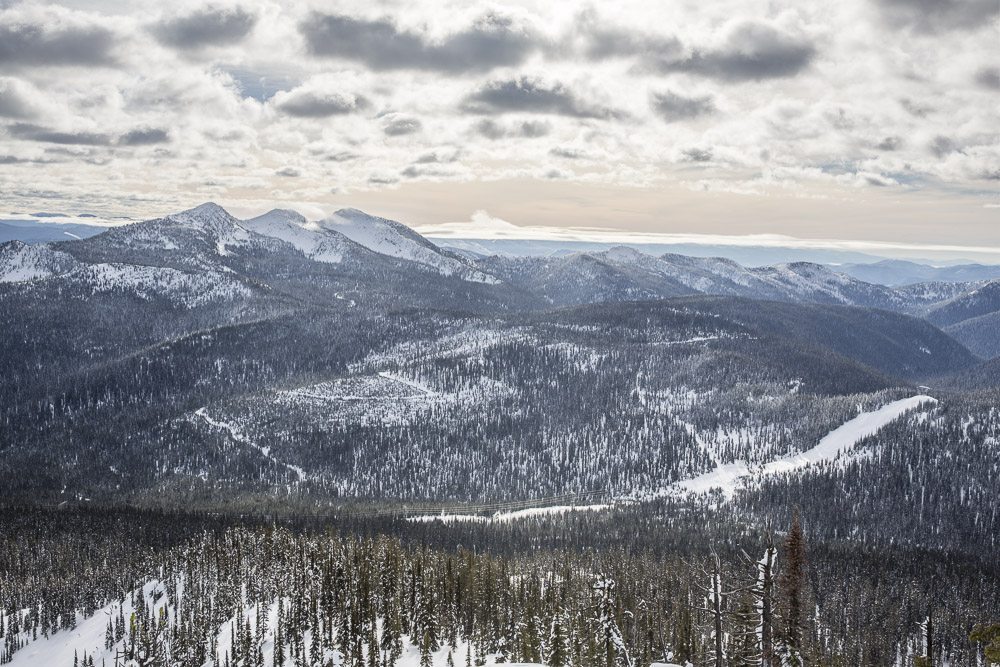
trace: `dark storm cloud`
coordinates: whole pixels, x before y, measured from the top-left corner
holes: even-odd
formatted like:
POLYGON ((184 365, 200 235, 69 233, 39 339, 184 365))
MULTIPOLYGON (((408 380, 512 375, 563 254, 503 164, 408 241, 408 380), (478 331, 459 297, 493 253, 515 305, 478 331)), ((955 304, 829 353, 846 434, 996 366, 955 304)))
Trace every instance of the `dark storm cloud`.
POLYGON ((209 46, 221 46, 238 43, 252 31, 258 19, 256 14, 240 8, 228 8, 206 7, 186 15, 165 19, 153 25, 151 31, 161 43, 180 49, 197 49, 209 46))
POLYGON ((668 122, 674 122, 688 120, 713 113, 716 109, 712 96, 686 96, 670 90, 655 92, 651 95, 650 106, 659 117, 668 122))
POLYGON ((740 81, 759 80, 794 76, 808 67, 816 55, 816 48, 806 39, 795 36, 763 23, 748 21, 737 26, 728 36, 721 47, 709 49, 694 49, 689 56, 678 60, 665 60, 653 64, 662 71, 674 71, 691 73, 727 81, 740 81))
POLYGON ((1000 91, 1000 67, 992 66, 988 66, 980 69, 976 72, 974 79, 978 85, 989 90, 1000 91))
POLYGON ((417 118, 397 118, 388 122, 383 128, 385 134, 391 136, 397 136, 411 134, 418 132, 422 129, 422 123, 417 118))
POLYGON ((276 105, 279 110, 289 115, 304 118, 321 118, 352 113, 366 109, 371 105, 366 98, 356 95, 303 89, 293 91, 278 100, 276 105))
POLYGON ((873 0, 880 10, 885 21, 894 27, 908 27, 920 32, 933 33, 954 30, 973 30, 988 26, 1000 11, 1000 4, 995 0, 873 0))
POLYGON ((523 76, 515 79, 494 81, 487 84, 466 98, 465 109, 474 113, 498 113, 521 112, 553 114, 581 118, 593 118, 600 119, 619 118, 625 115, 621 112, 583 99, 559 82, 549 83, 523 76))
POLYGON ((114 32, 103 27, 87 25, 51 25, 19 21, 3 17, 0 21, 0 66, 65 66, 110 65, 114 63, 113 50, 115 43, 114 32))
POLYGON ((23 119, 35 116, 35 110, 34 106, 28 98, 18 89, 19 87, 14 80, 6 79, 0 79, 0 117, 23 119))
POLYGON ((490 13, 469 27, 435 42, 424 35, 399 29, 394 22, 386 19, 372 21, 341 15, 315 12, 299 26, 308 49, 314 55, 347 59, 362 62, 374 70, 413 69, 432 70, 452 73, 484 71, 500 66, 509 66, 521 64, 539 45, 538 38, 506 17, 490 13))
POLYGON ((485 138, 496 140, 508 137, 523 138, 537 138, 545 136, 551 132, 551 126, 548 122, 531 120, 506 125, 489 118, 480 120, 475 126, 475 131, 485 138))
POLYGON ((16 139, 39 142, 69 145, 96 146, 110 146, 114 141, 114 136, 105 133, 73 132, 59 131, 28 123, 18 123, 7 127, 9 134, 16 139))
POLYGON ((151 145, 169 142, 169 134, 167 130, 160 128, 137 128, 123 134, 119 139, 119 144, 127 146, 142 146, 151 145))

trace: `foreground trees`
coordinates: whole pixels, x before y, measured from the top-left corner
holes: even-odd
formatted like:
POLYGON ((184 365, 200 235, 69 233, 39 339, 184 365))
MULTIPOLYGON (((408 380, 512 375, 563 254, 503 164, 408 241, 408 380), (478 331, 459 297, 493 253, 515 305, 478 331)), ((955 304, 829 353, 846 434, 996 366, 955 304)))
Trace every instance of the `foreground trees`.
MULTIPOLYGON (((359 525, 350 530, 292 530, 267 523, 230 526, 226 521, 202 517, 134 515, 42 513, 20 522, 0 515, 0 662, 19 661, 35 642, 64 642, 71 650, 85 624, 96 618, 99 631, 93 646, 80 646, 76 664, 217 665, 257 667, 342 664, 346 667, 474 667, 489 662, 544 662, 552 667, 646 667, 653 662, 736 667, 807 665, 879 665, 888 654, 908 665, 925 652, 923 617, 929 597, 910 604, 906 586, 867 593, 871 583, 851 572, 852 556, 830 554, 808 542, 804 524, 795 518, 777 547, 769 535, 748 539, 745 553, 727 547, 705 556, 676 556, 644 548, 538 548, 547 538, 547 524, 527 522, 506 527, 396 527, 402 538, 378 535, 374 525, 359 525), (835 623, 841 614, 853 620, 867 613, 880 620, 872 634, 864 622, 843 633, 835 623), (470 548, 427 545, 445 540, 462 541, 470 548), (892 634, 895 615, 904 618, 903 635, 892 634), (530 547, 510 552, 523 536, 530 547)), ((936 596, 933 663, 975 664, 976 649, 966 641, 966 619, 989 617, 993 597, 960 618, 945 595, 936 596)), ((972 638, 987 647, 995 638, 985 626, 972 638)), ((940 591, 950 590, 966 577, 941 580, 940 591)), ((553 521, 550 530, 565 535, 565 521, 553 521)), ((980 589, 990 597, 990 578, 980 589)), ((631 521, 624 512, 615 521, 631 521)))

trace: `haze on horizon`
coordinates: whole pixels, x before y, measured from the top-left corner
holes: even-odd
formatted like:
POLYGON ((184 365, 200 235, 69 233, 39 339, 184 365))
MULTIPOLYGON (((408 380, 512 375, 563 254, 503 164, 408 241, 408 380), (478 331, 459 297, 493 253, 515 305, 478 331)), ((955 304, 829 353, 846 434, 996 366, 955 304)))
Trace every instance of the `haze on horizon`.
POLYGON ((843 3, 683 2, 653 9, 646 3, 373 3, 182 2, 49 2, 0 0, 0 209, 147 218, 212 200, 243 216, 281 205, 315 218, 347 205, 403 221, 426 233, 576 237, 587 234, 639 239, 660 235, 735 237, 751 243, 776 235, 814 243, 884 244, 905 252, 946 247, 997 252, 1000 199, 998 4, 992 0, 851 0, 843 3))

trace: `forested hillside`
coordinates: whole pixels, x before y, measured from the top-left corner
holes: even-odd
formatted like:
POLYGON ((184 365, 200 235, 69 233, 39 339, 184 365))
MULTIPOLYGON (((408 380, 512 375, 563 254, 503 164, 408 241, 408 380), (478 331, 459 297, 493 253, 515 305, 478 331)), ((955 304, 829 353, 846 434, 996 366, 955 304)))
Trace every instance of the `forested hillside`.
POLYGON ((651 663, 757 665, 761 655, 821 665, 907 665, 929 652, 935 664, 981 666, 979 648, 967 639, 973 624, 996 618, 1000 519, 1000 376, 986 354, 1000 333, 976 324, 991 316, 988 287, 933 283, 894 288, 867 283, 810 263, 748 268, 727 260, 647 255, 621 248, 556 258, 479 257, 445 250, 398 223, 348 208, 317 222, 281 209, 243 222, 210 204, 73 242, 0 245, 0 322, 6 335, 0 361, 0 660, 21 664, 138 664, 449 667, 539 661, 554 667, 643 667, 651 663), (790 529, 797 513, 804 533, 790 529))

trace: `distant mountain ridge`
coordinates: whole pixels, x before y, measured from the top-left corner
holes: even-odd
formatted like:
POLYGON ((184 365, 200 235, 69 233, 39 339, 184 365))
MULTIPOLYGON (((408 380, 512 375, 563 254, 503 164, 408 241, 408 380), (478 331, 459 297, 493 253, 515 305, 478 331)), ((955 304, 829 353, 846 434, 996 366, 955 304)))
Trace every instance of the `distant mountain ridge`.
POLYGON ((884 260, 872 263, 854 263, 835 266, 837 271, 865 281, 894 287, 933 282, 946 283, 964 283, 1000 279, 1000 265, 966 264, 943 266, 934 266, 903 260, 884 260))
MULTIPOLYGON (((293 210, 277 209, 245 221, 211 202, 161 218, 115 227, 91 238, 28 246, 16 241, 0 246, 0 281, 15 284, 59 279, 93 286, 95 271, 106 278, 97 283, 147 298, 159 297, 184 303, 192 297, 170 293, 205 277, 234 287, 219 291, 195 290, 216 298, 252 294, 254 299, 269 299, 279 292, 316 303, 371 301, 475 310, 531 310, 596 303, 657 299, 699 295, 718 295, 796 303, 841 305, 880 309, 924 317, 948 330, 982 357, 994 356, 1000 347, 993 327, 1000 304, 995 282, 960 283, 941 281, 893 287, 865 281, 817 263, 795 262, 748 268, 730 259, 667 254, 653 256, 625 246, 553 257, 480 256, 442 248, 401 223, 347 208, 312 222, 293 210)), ((954 266, 954 275, 973 270, 954 266)))

